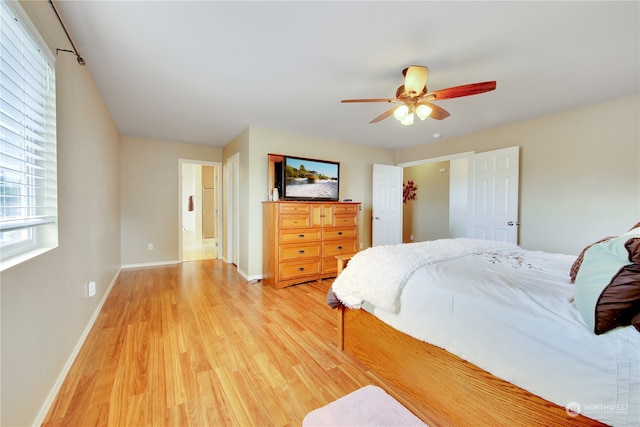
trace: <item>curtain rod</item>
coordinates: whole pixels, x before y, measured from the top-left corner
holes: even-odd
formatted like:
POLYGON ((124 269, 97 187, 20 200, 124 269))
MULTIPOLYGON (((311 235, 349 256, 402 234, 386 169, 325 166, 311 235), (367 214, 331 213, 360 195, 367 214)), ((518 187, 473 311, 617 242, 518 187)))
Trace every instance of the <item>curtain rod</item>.
POLYGON ((79 53, 66 28, 59 14, 54 5, 52 0, 49 0, 49 3, 55 14, 66 36, 73 48, 73 50, 61 49, 56 49, 56 52, 61 51, 73 53, 76 55, 78 63, 83 66, 87 63, 79 53))

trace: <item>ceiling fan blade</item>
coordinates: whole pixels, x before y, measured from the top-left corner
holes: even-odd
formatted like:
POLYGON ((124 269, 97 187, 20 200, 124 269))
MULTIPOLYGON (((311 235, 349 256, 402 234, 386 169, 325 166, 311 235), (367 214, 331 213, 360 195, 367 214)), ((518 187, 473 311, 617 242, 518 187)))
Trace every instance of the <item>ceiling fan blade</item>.
POLYGON ((395 107, 386 111, 375 118, 369 122, 371 124, 376 123, 389 117, 393 114, 396 107, 395 107))
POLYGON ((354 103, 373 102, 386 102, 390 103, 399 101, 398 100, 393 98, 375 98, 373 99, 352 99, 342 100, 341 103, 354 103))
POLYGON ((448 99, 467 96, 478 94, 494 90, 496 87, 496 81, 485 82, 469 84, 439 90, 426 94, 425 97, 431 100, 437 100, 448 99))
POLYGON ((428 68, 424 66, 410 66, 403 71, 403 75, 405 76, 405 84, 404 82, 405 93, 410 97, 419 96, 422 92, 425 87, 428 73, 428 68))
POLYGON ((432 109, 432 111, 429 117, 437 120, 441 120, 446 118, 450 116, 450 113, 442 108, 434 104, 427 102, 422 101, 422 102, 418 103, 421 104, 426 105, 432 109))

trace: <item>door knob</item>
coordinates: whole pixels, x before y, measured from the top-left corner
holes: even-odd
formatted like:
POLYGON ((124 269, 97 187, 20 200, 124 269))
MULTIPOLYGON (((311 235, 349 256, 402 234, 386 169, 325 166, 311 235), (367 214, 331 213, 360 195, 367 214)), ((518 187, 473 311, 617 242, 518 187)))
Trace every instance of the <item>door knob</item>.
POLYGON ((513 221, 509 221, 507 224, 509 226, 515 226, 513 225, 519 226, 519 221, 518 221, 514 223, 513 221))

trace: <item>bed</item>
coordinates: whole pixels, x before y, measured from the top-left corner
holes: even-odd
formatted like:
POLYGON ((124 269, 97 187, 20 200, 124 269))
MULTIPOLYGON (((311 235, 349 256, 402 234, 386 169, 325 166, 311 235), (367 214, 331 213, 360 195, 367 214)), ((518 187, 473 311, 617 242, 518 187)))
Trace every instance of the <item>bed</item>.
POLYGON ((579 257, 525 250, 512 244, 470 239, 453 239, 371 248, 354 256, 333 284, 329 294, 339 302, 338 345, 388 382, 406 398, 402 402, 431 425, 597 425, 640 426, 640 267, 640 227, 588 247, 579 257), (621 289, 626 291, 623 304, 613 300, 621 296, 621 289), (605 308, 593 309, 594 300, 605 308), (620 275, 622 283, 612 287, 620 275), (571 283, 570 272, 575 276, 575 284, 571 283), (604 302, 607 291, 612 297, 604 302))

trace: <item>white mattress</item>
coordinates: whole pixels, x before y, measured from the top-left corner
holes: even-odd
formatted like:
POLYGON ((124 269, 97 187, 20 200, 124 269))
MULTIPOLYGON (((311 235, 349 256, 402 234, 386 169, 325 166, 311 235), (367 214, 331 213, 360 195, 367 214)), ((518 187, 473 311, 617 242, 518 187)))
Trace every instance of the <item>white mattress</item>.
POLYGON ((372 309, 373 314, 390 325, 416 338, 436 345, 501 378, 563 407, 578 404, 583 415, 616 426, 640 426, 640 334, 632 327, 622 328, 597 336, 590 332, 572 302, 573 286, 569 281, 568 272, 575 257, 518 249, 500 252, 501 256, 487 254, 466 256, 462 258, 423 266, 414 273, 404 287, 400 300, 400 312, 396 314, 378 307, 372 309))

